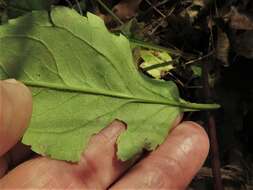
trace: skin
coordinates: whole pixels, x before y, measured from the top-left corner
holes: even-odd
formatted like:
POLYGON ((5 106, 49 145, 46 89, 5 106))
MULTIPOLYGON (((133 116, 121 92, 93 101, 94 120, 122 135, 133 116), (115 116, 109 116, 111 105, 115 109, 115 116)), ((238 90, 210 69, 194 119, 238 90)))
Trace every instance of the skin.
POLYGON ((37 189, 110 189, 169 189, 176 190, 185 189, 202 165, 208 153, 209 147, 208 137, 203 129, 195 123, 188 121, 179 124, 180 118, 175 121, 175 126, 163 144, 154 151, 142 158, 136 163, 130 162, 122 162, 117 160, 115 152, 116 148, 115 143, 117 138, 125 129, 124 124, 118 121, 113 122, 98 134, 92 137, 87 148, 78 164, 72 164, 67 162, 50 159, 46 157, 36 156, 31 157, 31 151, 19 142, 30 120, 32 109, 32 99, 30 91, 22 84, 14 80, 9 80, 5 81, 0 81, 0 189, 24 189, 28 188, 37 189))

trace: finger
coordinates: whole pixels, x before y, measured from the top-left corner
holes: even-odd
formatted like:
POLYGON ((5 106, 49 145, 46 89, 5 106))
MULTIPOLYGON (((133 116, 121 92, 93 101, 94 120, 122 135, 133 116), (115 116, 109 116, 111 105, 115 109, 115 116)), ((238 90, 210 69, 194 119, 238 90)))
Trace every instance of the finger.
POLYGON ((125 127, 123 123, 116 121, 96 135, 91 140, 81 160, 78 164, 71 164, 66 162, 53 160, 41 157, 25 162, 6 175, 0 182, 0 188, 47 188, 53 187, 56 188, 83 188, 92 189, 96 188, 101 189, 105 189, 109 186, 124 172, 128 169, 132 162, 121 162, 116 157, 116 147, 115 142, 120 133, 124 131, 125 127))
POLYGON ((169 189, 178 190, 185 189, 188 184, 189 184, 193 177, 202 165, 208 153, 209 147, 209 143, 208 138, 203 128, 192 122, 184 122, 174 129, 166 140, 157 150, 152 153, 130 170, 130 172, 128 173, 111 188, 112 190, 119 189, 169 189))
POLYGON ((32 105, 31 94, 27 87, 13 79, 12 80, 0 81, 0 156, 7 152, 10 148, 16 144, 23 134, 27 126, 31 116, 32 109, 32 105))
POLYGON ((123 123, 116 121, 96 135, 91 140, 84 155, 78 164, 73 164, 62 161, 53 160, 43 157, 38 158, 25 162, 6 175, 0 182, 0 188, 46 188, 56 188, 63 189, 65 188, 76 189, 80 188, 85 189, 89 189, 94 188, 103 189, 118 177, 127 167, 127 163, 123 163, 116 159, 115 150, 115 142, 120 133, 124 131, 125 127, 123 123))
POLYGON ((90 175, 92 172, 93 174, 92 178, 86 182, 89 188, 94 188, 94 182, 98 183, 96 186, 101 189, 105 189, 114 181, 127 169, 131 162, 123 162, 117 159, 116 152, 116 141, 118 137, 125 129, 125 125, 118 121, 112 123, 111 129, 106 129, 96 136, 90 141, 89 146, 85 153, 85 155, 81 161, 82 168, 86 168, 85 171, 86 175, 90 175), (92 182, 89 184, 87 183, 92 182))

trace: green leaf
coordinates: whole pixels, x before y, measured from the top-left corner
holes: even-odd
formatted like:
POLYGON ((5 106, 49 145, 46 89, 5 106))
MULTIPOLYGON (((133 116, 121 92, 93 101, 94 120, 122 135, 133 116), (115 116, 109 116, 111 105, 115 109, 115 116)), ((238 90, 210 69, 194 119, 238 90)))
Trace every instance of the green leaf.
POLYGON ((150 50, 140 50, 140 55, 144 62, 140 64, 140 67, 152 76, 157 79, 159 79, 166 74, 172 69, 175 67, 171 64, 170 63, 172 60, 171 56, 166 52, 162 52, 150 50))
POLYGON ((10 20, 8 24, 0 26, 0 79, 14 77, 23 82, 31 88, 34 102, 33 113, 30 125, 23 138, 23 143, 30 145, 35 152, 57 159, 73 161, 78 161, 91 136, 97 133, 116 118, 127 123, 127 130, 118 139, 117 144, 118 148, 117 155, 122 160, 127 160, 139 153, 144 149, 152 150, 163 142, 175 118, 185 109, 209 109, 217 108, 217 105, 197 104, 186 102, 180 99, 176 85, 172 82, 159 81, 151 79, 138 72, 133 63, 129 41, 122 35, 117 36, 108 32, 102 20, 93 14, 88 13, 87 18, 79 15, 76 11, 64 7, 52 9, 50 19, 46 11, 35 11, 15 20, 10 20))
POLYGON ((198 77, 201 77, 202 75, 202 70, 201 66, 196 65, 192 65, 191 68, 193 72, 193 76, 194 75, 198 77))

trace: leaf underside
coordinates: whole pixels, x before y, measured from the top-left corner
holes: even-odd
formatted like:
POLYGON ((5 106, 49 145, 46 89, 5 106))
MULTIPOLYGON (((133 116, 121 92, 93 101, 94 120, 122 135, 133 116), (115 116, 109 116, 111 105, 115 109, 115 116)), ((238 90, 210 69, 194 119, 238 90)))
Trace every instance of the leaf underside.
POLYGON ((8 24, 0 26, 0 79, 15 78, 23 82, 31 88, 34 102, 33 113, 30 125, 23 138, 22 142, 31 146, 35 152, 57 159, 77 162, 80 157, 91 136, 97 133, 115 119, 119 119, 127 123, 127 130, 121 134, 117 141, 117 154, 119 159, 127 160, 139 153, 144 149, 152 150, 163 142, 175 118, 186 108, 198 108, 197 104, 190 104, 180 99, 176 85, 172 82, 161 81, 150 79, 138 72, 133 63, 129 41, 122 35, 117 36, 108 32, 102 20, 93 14, 88 13, 87 17, 83 17, 69 8, 58 7, 53 9, 49 15, 47 11, 35 11, 17 19, 10 20, 8 24))

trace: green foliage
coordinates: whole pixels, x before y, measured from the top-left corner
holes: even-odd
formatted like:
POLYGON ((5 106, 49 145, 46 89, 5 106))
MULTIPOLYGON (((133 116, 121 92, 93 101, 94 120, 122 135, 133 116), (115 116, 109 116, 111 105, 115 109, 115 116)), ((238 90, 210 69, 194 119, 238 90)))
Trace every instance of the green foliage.
POLYGON ((14 77, 28 85, 32 90, 34 106, 31 123, 23 138, 23 143, 30 145, 35 152, 57 159, 73 161, 78 161, 90 137, 98 132, 116 118, 127 123, 127 130, 119 137, 117 142, 118 150, 117 155, 122 160, 127 160, 139 153, 144 149, 152 150, 162 143, 171 127, 173 121, 183 110, 212 109, 217 108, 217 105, 201 104, 190 103, 180 99, 176 85, 172 82, 160 81, 148 78, 137 71, 133 63, 129 41, 122 35, 117 36, 108 32, 102 20, 93 14, 89 14, 85 17, 80 16, 76 11, 66 8, 54 8, 51 12, 50 19, 47 11, 35 11, 17 19, 10 20, 8 24, 0 26, 0 79, 14 77))
POLYGON ((172 59, 170 55, 166 52, 162 52, 150 50, 140 50, 140 55, 143 60, 143 61, 140 65, 140 67, 152 76, 157 79, 159 79, 166 74, 172 69, 175 67, 171 64, 172 59))
POLYGON ((192 65, 191 68, 193 72, 193 76, 194 75, 198 77, 201 77, 202 75, 202 70, 201 66, 196 65, 192 65))

